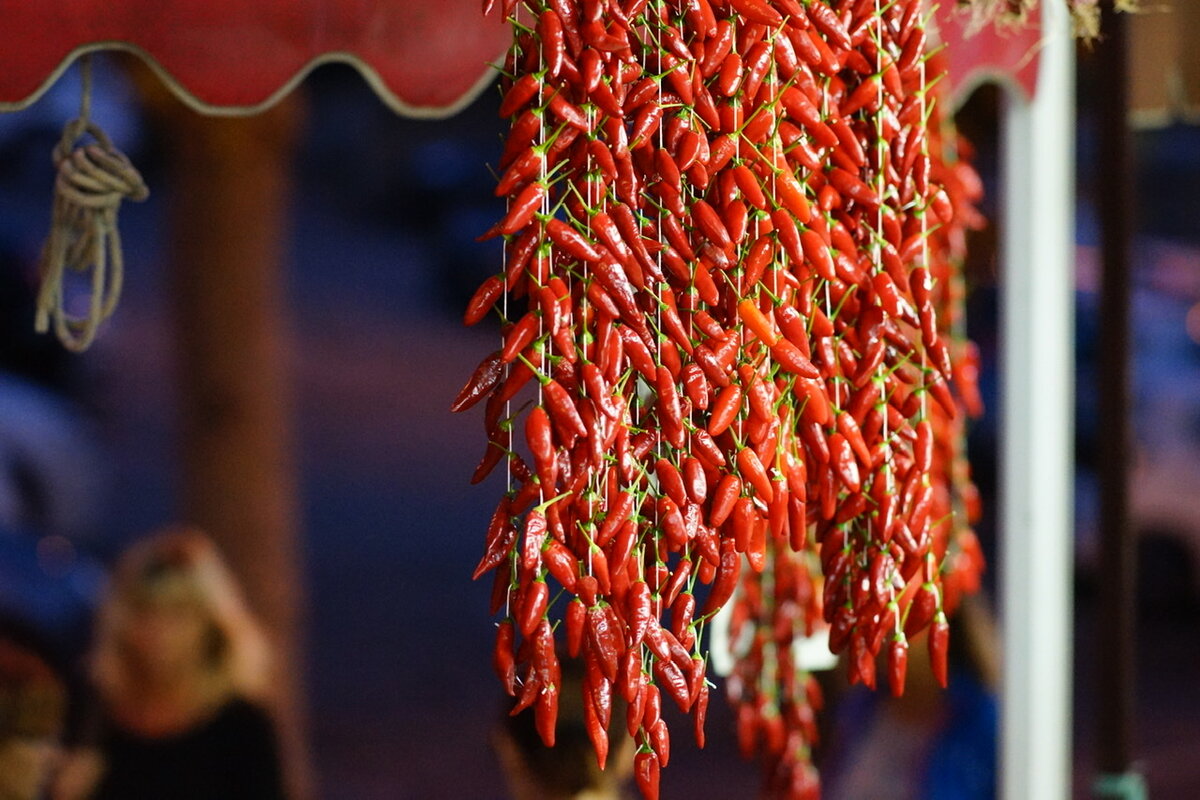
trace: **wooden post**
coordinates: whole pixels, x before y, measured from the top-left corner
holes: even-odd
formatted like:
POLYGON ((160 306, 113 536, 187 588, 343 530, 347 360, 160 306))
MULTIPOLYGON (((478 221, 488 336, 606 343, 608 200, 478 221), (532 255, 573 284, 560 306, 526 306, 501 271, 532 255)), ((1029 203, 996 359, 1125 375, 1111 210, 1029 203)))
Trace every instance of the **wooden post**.
POLYGON ((1128 14, 1116 13, 1112 0, 1102 3, 1102 39, 1097 48, 1098 73, 1102 87, 1099 111, 1099 156, 1095 168, 1101 236, 1101 273, 1096 392, 1099 414, 1096 446, 1100 492, 1099 618, 1097 624, 1097 721, 1097 781, 1093 789, 1095 797, 1139 800, 1147 795, 1143 780, 1133 768, 1137 548, 1128 512, 1129 476, 1134 454, 1130 415, 1130 315, 1131 295, 1130 252, 1132 228, 1131 209, 1134 190, 1129 122, 1128 14))
POLYGON ((259 116, 236 119, 201 117, 161 90, 150 104, 161 124, 169 151, 170 238, 169 253, 174 301, 181 444, 181 518, 212 534, 242 584, 249 603, 264 624, 275 648, 278 695, 272 698, 280 725, 285 768, 295 797, 308 796, 311 783, 304 734, 301 551, 297 536, 298 507, 288 397, 288 353, 281 269, 292 154, 301 116, 300 101, 293 96, 259 116))

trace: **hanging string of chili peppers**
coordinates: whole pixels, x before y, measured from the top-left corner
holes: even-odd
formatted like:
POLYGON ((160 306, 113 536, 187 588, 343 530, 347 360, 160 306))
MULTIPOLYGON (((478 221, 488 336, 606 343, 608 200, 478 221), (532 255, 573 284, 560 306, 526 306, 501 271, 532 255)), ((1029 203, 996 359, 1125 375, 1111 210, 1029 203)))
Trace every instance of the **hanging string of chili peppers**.
MULTIPOLYGON (((966 535, 951 537, 950 506, 966 494, 951 381, 969 379, 948 328, 954 258, 969 211, 968 167, 945 160, 952 138, 939 133, 920 1, 913 0, 503 0, 515 39, 505 63, 501 114, 512 120, 497 187, 509 210, 487 235, 505 237, 505 269, 484 282, 468 305, 464 322, 475 325, 495 309, 501 319, 501 347, 482 362, 451 407, 460 412, 484 400, 487 447, 473 483, 505 463, 509 487, 492 517, 476 578, 493 571, 492 613, 503 613, 494 648, 496 670, 520 711, 533 706, 542 739, 552 745, 560 682, 555 636, 586 663, 583 710, 599 762, 606 760, 614 694, 626 700, 638 783, 646 798, 658 797, 659 770, 669 761, 669 732, 661 714, 663 694, 693 717, 701 745, 708 698, 703 627, 738 590, 756 648, 730 689, 783 771, 771 780, 788 797, 812 797, 818 783, 806 756, 819 697, 791 658, 791 639, 827 623, 834 652, 849 651, 852 678, 874 685, 874 658, 886 643, 899 689, 908 637, 931 626, 935 662, 944 663, 947 547, 974 554, 966 535)), ((952 559, 978 569, 977 558, 952 559)))

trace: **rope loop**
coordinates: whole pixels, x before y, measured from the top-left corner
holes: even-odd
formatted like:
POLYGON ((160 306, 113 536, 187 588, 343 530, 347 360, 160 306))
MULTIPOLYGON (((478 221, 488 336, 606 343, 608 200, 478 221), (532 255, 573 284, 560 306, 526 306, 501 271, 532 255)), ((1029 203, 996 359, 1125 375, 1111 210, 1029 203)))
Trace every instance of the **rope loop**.
POLYGON ((89 348, 101 323, 113 314, 123 285, 124 262, 116 219, 122 199, 144 201, 149 193, 140 173, 89 117, 91 87, 90 62, 85 58, 83 63, 84 85, 80 116, 67 124, 51 156, 57 172, 50 231, 41 254, 40 285, 35 326, 39 334, 49 331, 52 321, 56 335, 67 349, 79 353, 89 348), (72 316, 65 307, 65 280, 70 271, 92 277, 87 311, 81 316, 72 316))

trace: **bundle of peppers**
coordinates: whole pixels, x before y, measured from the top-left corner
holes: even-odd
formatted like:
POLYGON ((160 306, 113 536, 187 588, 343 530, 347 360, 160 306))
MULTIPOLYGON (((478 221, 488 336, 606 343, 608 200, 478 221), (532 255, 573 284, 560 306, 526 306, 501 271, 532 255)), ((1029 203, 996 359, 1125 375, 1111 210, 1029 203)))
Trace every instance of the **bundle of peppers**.
POLYGON ((947 584, 969 589, 980 565, 968 530, 949 523, 949 510, 968 493, 953 384, 964 398, 975 398, 965 344, 952 335, 955 258, 976 182, 965 163, 946 158, 952 138, 939 134, 921 2, 907 0, 501 0, 515 40, 504 65, 502 116, 512 119, 496 186, 509 210, 486 235, 505 237, 504 269, 485 281, 467 305, 466 324, 499 314, 502 346, 483 360, 451 406, 457 412, 482 402, 488 444, 473 483, 505 464, 507 488, 492 518, 475 578, 493 572, 492 614, 501 614, 493 664, 519 712, 532 707, 543 741, 553 745, 560 682, 559 649, 585 662, 584 716, 601 767, 607 755, 615 695, 626 702, 625 726, 638 745, 634 772, 644 797, 655 798, 671 735, 660 713, 665 697, 691 716, 701 746, 709 694, 703 627, 737 592, 755 643, 729 683, 747 741, 762 736, 781 797, 814 797, 818 781, 807 759, 816 690, 790 657, 791 640, 827 624, 833 651, 849 653, 852 679, 874 684, 874 656, 886 650, 893 687, 902 689, 907 638, 927 628, 938 678, 945 679, 947 584))

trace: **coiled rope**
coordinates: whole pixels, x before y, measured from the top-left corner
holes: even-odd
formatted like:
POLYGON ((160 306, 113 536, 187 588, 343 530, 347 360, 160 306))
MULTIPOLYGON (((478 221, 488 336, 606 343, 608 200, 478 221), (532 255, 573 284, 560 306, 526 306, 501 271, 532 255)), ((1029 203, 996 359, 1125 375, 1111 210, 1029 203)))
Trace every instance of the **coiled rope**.
POLYGON ((94 340, 99 325, 114 312, 122 288, 124 267, 117 217, 122 199, 144 201, 149 193, 140 173, 90 118, 91 86, 90 57, 82 59, 83 91, 79 116, 67 124, 52 156, 57 171, 51 228, 41 254, 39 291, 35 328, 40 334, 49 331, 52 319, 55 331, 64 346, 75 353, 85 351, 94 340), (72 316, 65 307, 65 281, 69 270, 92 277, 87 312, 81 316, 72 316), (90 136, 94 141, 82 143, 84 136, 90 136))

